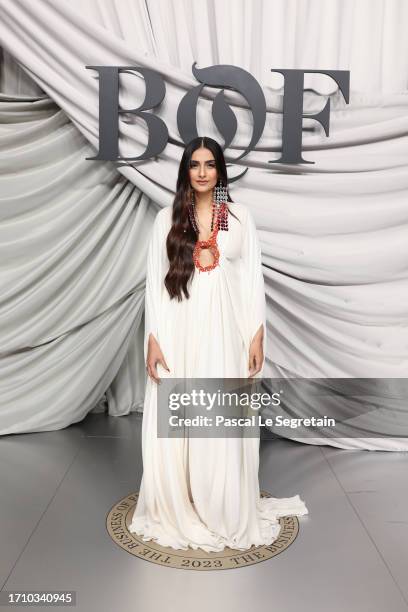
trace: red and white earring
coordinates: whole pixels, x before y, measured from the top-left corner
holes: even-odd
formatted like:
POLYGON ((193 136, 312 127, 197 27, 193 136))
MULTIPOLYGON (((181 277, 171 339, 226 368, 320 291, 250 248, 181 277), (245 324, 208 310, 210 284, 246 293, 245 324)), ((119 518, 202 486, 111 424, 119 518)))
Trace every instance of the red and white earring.
POLYGON ((228 219, 227 196, 227 187, 219 180, 214 188, 214 198, 216 210, 216 216, 217 220, 218 230, 228 231, 228 219))

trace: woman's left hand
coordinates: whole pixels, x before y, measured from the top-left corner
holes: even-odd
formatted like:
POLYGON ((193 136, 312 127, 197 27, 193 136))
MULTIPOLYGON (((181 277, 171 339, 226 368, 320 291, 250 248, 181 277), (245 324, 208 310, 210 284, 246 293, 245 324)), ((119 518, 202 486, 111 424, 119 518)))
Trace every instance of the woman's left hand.
POLYGON ((249 369, 249 377, 255 376, 262 368, 264 358, 263 349, 263 326, 261 326, 252 341, 249 350, 249 361, 248 365, 249 369))

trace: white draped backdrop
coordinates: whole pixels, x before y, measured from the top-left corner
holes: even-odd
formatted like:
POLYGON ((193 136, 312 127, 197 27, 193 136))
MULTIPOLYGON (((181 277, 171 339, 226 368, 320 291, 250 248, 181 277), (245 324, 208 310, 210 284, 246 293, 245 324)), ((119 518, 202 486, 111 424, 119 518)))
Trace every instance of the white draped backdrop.
MULTIPOLYGON (((408 3, 404 0, 98 0, 0 0, 0 45, 2 49, 0 111, 0 282, 0 434, 60 429, 107 405, 109 414, 121 416, 142 408, 145 380, 143 357, 143 304, 148 233, 158 209, 172 203, 182 146, 176 123, 177 106, 187 90, 197 85, 190 68, 196 60, 198 68, 227 63, 246 69, 258 80, 267 99, 267 119, 264 133, 255 150, 234 165, 233 160, 247 145, 251 135, 251 115, 240 94, 226 90, 224 95, 237 118, 238 131, 227 154, 230 178, 250 167, 243 178, 231 184, 232 199, 250 206, 261 238, 268 313, 268 350, 265 376, 406 378, 408 369, 408 37, 408 3), (160 157, 123 165, 85 160, 98 150, 98 79, 95 71, 85 69, 85 65, 127 65, 148 67, 161 74, 167 87, 164 102, 156 113, 168 126, 170 141, 160 157), (346 105, 334 81, 323 75, 305 75, 305 113, 318 112, 331 97, 330 137, 314 120, 303 120, 303 157, 316 163, 293 166, 267 162, 280 157, 283 80, 272 68, 350 69, 350 103, 346 105)), ((120 155, 140 155, 148 142, 144 122, 122 116, 120 120, 120 155)), ((380 439, 374 430, 369 438, 323 441, 344 448, 408 450, 408 438, 380 439)), ((144 98, 144 80, 137 73, 121 75, 120 105, 125 108, 137 107, 144 98)), ((197 110, 198 133, 220 139, 211 117, 211 101, 219 90, 206 88, 197 110)))

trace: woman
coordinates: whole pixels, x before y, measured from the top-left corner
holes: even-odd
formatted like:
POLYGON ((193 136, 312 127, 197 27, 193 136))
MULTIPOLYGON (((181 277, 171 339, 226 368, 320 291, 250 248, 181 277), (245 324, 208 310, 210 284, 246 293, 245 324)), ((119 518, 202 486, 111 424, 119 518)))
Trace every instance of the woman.
POLYGON ((265 297, 260 248, 254 222, 247 206, 233 203, 228 193, 226 165, 221 147, 214 139, 204 137, 194 139, 186 146, 180 164, 175 198, 172 207, 166 207, 158 213, 154 223, 148 254, 145 305, 145 331, 144 354, 148 372, 142 430, 143 474, 139 497, 129 530, 157 543, 177 549, 200 548, 207 552, 220 551, 227 547, 246 550, 253 545, 271 544, 280 532, 279 516, 307 514, 307 509, 298 495, 290 498, 261 498, 258 479, 259 457, 259 437, 187 438, 157 438, 157 385, 162 377, 191 378, 248 378, 262 374, 266 342, 265 297))

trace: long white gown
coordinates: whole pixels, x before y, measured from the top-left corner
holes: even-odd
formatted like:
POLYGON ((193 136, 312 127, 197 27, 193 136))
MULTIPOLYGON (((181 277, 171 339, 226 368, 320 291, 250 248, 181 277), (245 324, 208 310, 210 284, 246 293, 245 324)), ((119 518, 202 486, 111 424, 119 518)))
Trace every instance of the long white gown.
MULTIPOLYGON (((129 529, 147 541, 152 539, 162 545, 177 549, 200 548, 207 552, 220 551, 227 547, 245 551, 253 545, 271 544, 279 535, 280 527, 278 517, 307 514, 308 510, 298 495, 288 498, 261 498, 259 484, 259 437, 197 438, 157 438, 157 384, 147 377, 142 429, 143 475, 138 500, 129 529)), ((208 273, 195 269, 190 287, 190 299, 170 300, 163 281, 168 268, 166 238, 171 226, 172 207, 166 207, 158 213, 154 223, 148 253, 146 284, 144 354, 146 362, 149 333, 153 334, 159 343, 170 372, 158 364, 158 377, 197 378, 248 378, 249 343, 260 326, 264 324, 264 355, 266 351, 266 310, 260 246, 253 217, 246 205, 229 202, 229 208, 240 220, 228 215, 229 231, 219 231, 217 239, 220 254, 219 265, 208 273)), ((256 377, 262 376, 263 368, 256 377)))

